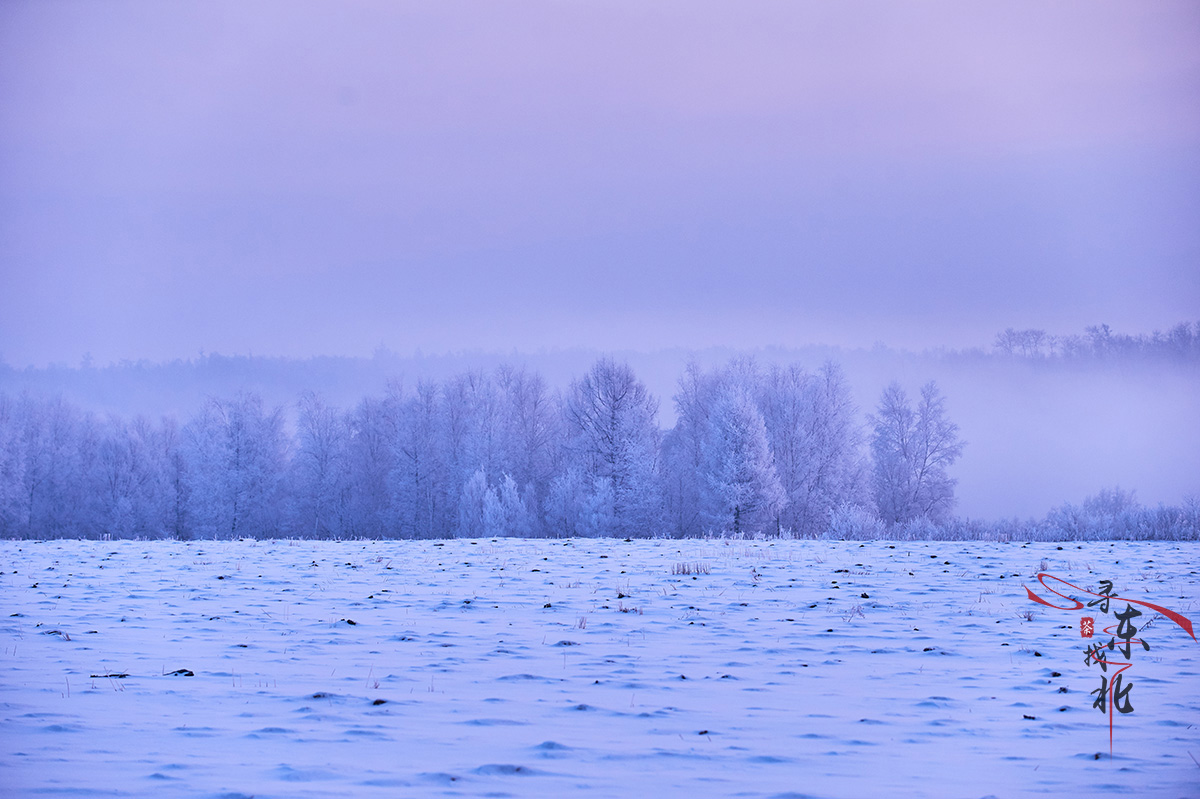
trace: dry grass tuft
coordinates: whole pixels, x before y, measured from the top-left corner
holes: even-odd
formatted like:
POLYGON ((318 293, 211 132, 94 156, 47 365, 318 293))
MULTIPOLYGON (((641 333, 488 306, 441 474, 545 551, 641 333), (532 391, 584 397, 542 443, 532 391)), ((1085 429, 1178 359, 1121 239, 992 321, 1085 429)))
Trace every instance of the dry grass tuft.
POLYGON ((688 564, 690 563, 681 562, 675 564, 672 568, 672 575, 679 576, 702 575, 709 575, 711 570, 708 564, 699 562, 688 564))

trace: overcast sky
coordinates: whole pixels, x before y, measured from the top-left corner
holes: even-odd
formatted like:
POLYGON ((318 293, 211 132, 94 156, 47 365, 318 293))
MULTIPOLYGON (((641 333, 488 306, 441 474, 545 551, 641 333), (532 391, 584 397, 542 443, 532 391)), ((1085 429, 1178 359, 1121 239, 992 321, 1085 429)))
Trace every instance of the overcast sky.
POLYGON ((626 2, 161 2, 6 0, 0 4, 0 357, 13 365, 188 357, 202 350, 234 354, 368 354, 381 343, 399 352, 584 346, 647 349, 678 345, 977 345, 1008 325, 1074 333, 1095 322, 1138 333, 1200 318, 1200 4, 1185 2, 626 2))

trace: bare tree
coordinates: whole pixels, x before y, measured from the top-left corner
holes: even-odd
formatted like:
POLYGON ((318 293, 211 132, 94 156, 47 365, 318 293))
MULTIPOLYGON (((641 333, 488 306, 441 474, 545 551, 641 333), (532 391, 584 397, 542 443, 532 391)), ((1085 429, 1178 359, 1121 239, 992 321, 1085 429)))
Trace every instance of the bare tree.
POLYGON ((185 429, 189 502, 189 515, 198 533, 204 537, 276 536, 280 531, 282 495, 288 442, 284 434, 281 408, 264 409, 261 398, 253 394, 242 394, 232 400, 211 399, 185 429))
POLYGON ((958 439, 958 427, 946 418, 944 400, 933 381, 922 387, 920 403, 914 411, 904 390, 895 381, 885 389, 876 412, 870 419, 873 430, 871 448, 874 459, 874 494, 881 520, 890 525, 899 525, 924 517, 936 522, 947 518, 953 506, 955 481, 946 471, 960 457, 964 444, 958 439))
POLYGON ((715 532, 750 533, 779 532, 779 513, 788 500, 776 472, 762 415, 747 391, 735 387, 723 391, 711 411, 703 479, 704 513, 709 529, 715 532))
POLYGON ((618 364, 607 358, 595 364, 583 378, 573 382, 565 403, 564 414, 569 439, 570 460, 576 463, 590 485, 593 498, 603 496, 608 523, 598 526, 597 532, 624 536, 652 534, 662 518, 657 481, 659 434, 656 424, 657 402, 627 364, 618 364))
POLYGON ((291 464, 292 510, 295 531, 300 534, 320 538, 336 537, 346 533, 346 518, 349 480, 348 441, 346 417, 337 409, 328 405, 314 392, 306 392, 298 402, 297 447, 291 464))

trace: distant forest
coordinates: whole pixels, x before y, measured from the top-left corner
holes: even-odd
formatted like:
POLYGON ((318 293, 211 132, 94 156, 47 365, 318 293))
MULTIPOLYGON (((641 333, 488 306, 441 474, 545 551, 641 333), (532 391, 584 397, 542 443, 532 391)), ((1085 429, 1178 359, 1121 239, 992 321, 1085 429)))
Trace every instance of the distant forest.
POLYGON ((1200 364, 1200 322, 1194 323, 1179 323, 1165 332, 1156 331, 1151 334, 1132 335, 1117 333, 1106 324, 1086 327, 1083 335, 1054 336, 1041 329, 1006 329, 996 336, 992 352, 994 356, 1098 362, 1111 361, 1153 361, 1182 364, 1200 364))
MULTIPOLYGON (((841 367, 830 359, 815 369, 735 357, 715 368, 691 362, 675 385, 672 428, 660 429, 658 401, 626 362, 603 357, 560 391, 528 367, 470 368, 438 379, 392 380, 383 391, 342 406, 302 389, 294 406, 271 405, 251 391, 206 399, 187 416, 99 415, 57 395, 0 392, 0 537, 239 538, 243 537, 408 538, 531 536, 681 537, 707 535, 859 538, 957 538, 1070 540, 1095 538, 1200 539, 1200 502, 1190 498, 1180 507, 1142 508, 1129 493, 1111 488, 1077 506, 1063 505, 1039 521, 975 522, 955 518, 953 467, 964 447, 937 384, 928 382, 911 398, 898 383, 888 383, 867 413, 857 406, 841 367)), ((1149 358, 1198 363, 1200 325, 1179 325, 1167 334, 1133 338, 1095 327, 1078 340, 1048 339, 1037 331, 1004 331, 989 358, 1149 358)))
MULTIPOLYGON (((209 353, 162 363, 126 360, 99 366, 86 353, 77 365, 17 368, 0 360, 0 392, 62 397, 93 412, 126 416, 191 416, 207 397, 228 397, 247 391, 259 394, 266 403, 285 405, 290 419, 297 397, 312 390, 334 405, 351 406, 364 396, 377 393, 398 376, 442 381, 469 369, 490 371, 514 362, 537 370, 549 386, 562 389, 602 354, 628 362, 657 397, 672 397, 679 374, 692 360, 713 368, 747 353, 727 348, 602 353, 581 348, 507 354, 478 351, 430 354, 400 354, 380 346, 371 357, 317 356, 305 359, 209 353)), ((795 348, 761 348, 751 353, 763 363, 802 363, 811 370, 830 360, 841 363, 853 380, 860 405, 872 404, 880 387, 913 364, 1004 368, 1023 365, 1033 369, 1109 370, 1126 368, 1163 369, 1190 372, 1200 367, 1200 324, 1180 323, 1166 331, 1134 335, 1116 332, 1106 325, 1087 327, 1081 334, 1053 335, 1039 329, 1008 329, 999 333, 988 347, 929 350, 918 354, 884 347, 852 350, 826 346, 795 348)), ((660 409, 661 422, 670 427, 674 409, 670 404, 660 409)))

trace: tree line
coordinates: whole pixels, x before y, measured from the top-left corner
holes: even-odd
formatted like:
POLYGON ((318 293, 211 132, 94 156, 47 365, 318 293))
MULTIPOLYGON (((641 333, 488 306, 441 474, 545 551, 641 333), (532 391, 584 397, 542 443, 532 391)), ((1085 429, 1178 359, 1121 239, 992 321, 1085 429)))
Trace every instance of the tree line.
POLYGON ((839 365, 831 362, 814 372, 795 365, 763 367, 743 358, 711 371, 689 365, 673 398, 678 422, 665 433, 658 427, 658 402, 627 364, 602 358, 564 391, 553 391, 537 372, 517 367, 465 371, 441 381, 391 382, 382 395, 365 397, 350 409, 335 407, 306 392, 292 409, 266 406, 254 393, 209 399, 188 420, 99 417, 57 397, 0 395, 0 535, 7 537, 238 538, 242 537, 409 538, 516 536, 692 536, 708 534, 819 536, 849 519, 891 529, 921 520, 945 523, 953 508, 954 481, 948 471, 963 449, 936 385, 927 384, 914 405, 896 383, 886 389, 875 412, 865 417, 856 408, 839 365))
POLYGON ((999 356, 1032 360, 1057 360, 1071 362, 1158 362, 1182 364, 1200 364, 1200 322, 1193 323, 1181 322, 1164 332, 1157 330, 1150 334, 1128 334, 1115 331, 1107 324, 1087 326, 1082 335, 1074 334, 1055 336, 1042 329, 1020 329, 1008 328, 998 333, 993 343, 993 352, 999 356))

